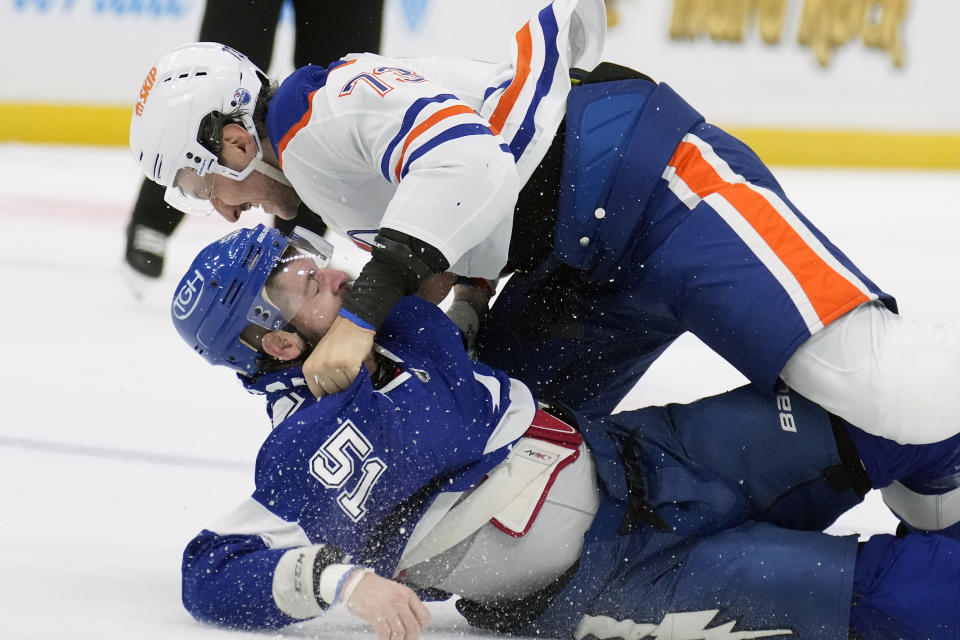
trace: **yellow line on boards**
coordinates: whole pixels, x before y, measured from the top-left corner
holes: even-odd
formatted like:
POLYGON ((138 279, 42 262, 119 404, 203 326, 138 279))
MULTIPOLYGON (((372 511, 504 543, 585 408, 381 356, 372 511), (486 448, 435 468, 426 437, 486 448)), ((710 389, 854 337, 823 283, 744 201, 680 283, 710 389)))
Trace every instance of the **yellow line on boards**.
MULTIPOLYGON (((765 162, 772 165, 869 167, 878 168, 960 169, 960 132, 905 132, 855 131, 729 127, 729 131, 751 146, 765 162)), ((41 143, 126 146, 132 107, 93 105, 0 102, 0 142, 41 143)))
POLYGON ((774 165, 936 169, 960 169, 960 132, 900 132, 746 128, 730 127, 728 131, 748 144, 766 163, 774 165))
POLYGON ((25 103, 0 103, 0 142, 46 143, 92 145, 127 145, 132 107, 65 104, 25 103))

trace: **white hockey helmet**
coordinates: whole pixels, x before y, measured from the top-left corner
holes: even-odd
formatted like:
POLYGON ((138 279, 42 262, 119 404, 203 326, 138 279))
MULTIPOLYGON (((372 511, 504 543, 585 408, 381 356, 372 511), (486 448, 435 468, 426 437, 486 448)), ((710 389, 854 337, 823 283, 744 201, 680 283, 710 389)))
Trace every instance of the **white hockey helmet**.
POLYGON ((184 191, 177 184, 178 172, 186 168, 199 177, 213 172, 240 181, 254 170, 264 153, 253 120, 253 108, 266 76, 246 56, 227 46, 215 43, 195 43, 177 48, 161 57, 147 74, 133 112, 130 129, 130 148, 143 173, 150 179, 167 188, 165 199, 172 206, 188 213, 210 213, 212 206, 209 201, 184 191), (197 141, 201 121, 212 112, 230 113, 243 106, 242 124, 253 137, 257 146, 256 159, 241 171, 235 171, 219 163, 217 156, 197 141))

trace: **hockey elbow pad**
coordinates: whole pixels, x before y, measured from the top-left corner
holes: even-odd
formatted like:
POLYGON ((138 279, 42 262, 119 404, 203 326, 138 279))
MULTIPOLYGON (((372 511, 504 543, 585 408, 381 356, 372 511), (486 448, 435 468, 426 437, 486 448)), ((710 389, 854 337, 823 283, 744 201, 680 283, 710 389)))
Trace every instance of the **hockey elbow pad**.
POLYGON ((344 301, 343 309, 375 329, 379 329, 388 314, 400 299, 417 291, 422 281, 432 274, 449 270, 449 264, 440 251, 431 245, 407 234, 383 227, 374 241, 371 259, 364 267, 344 301))

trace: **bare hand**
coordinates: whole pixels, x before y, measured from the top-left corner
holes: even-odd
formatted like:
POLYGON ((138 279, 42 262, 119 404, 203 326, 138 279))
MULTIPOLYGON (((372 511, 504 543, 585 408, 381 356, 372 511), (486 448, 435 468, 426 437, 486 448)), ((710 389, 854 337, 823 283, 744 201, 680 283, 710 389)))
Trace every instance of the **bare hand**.
POLYGON ((430 612, 409 587, 379 576, 374 573, 367 573, 361 579, 346 604, 349 611, 369 623, 376 633, 379 640, 417 640, 420 634, 428 625, 430 618, 430 612))
POLYGON ((359 372, 361 365, 372 349, 375 332, 358 326, 346 318, 337 316, 327 333, 321 340, 304 363, 302 368, 306 382, 311 392, 318 398, 348 389, 359 372))
POLYGON ((454 299, 459 300, 465 300, 475 307, 480 314, 481 309, 485 311, 493 294, 496 290, 497 284, 497 280, 486 280, 488 287, 479 286, 471 284, 458 284, 453 287, 454 299))
POLYGON ((457 275, 449 272, 444 272, 431 275, 423 281, 417 291, 417 295, 434 304, 439 304, 443 301, 450 291, 458 277, 457 275))

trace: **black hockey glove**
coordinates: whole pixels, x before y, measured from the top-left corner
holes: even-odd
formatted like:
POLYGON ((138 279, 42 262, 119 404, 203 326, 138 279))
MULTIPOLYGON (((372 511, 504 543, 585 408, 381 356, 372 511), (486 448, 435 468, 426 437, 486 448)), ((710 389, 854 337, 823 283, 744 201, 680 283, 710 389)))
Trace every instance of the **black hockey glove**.
POLYGON ((423 280, 433 274, 447 271, 450 265, 439 250, 428 244, 407 234, 387 228, 381 228, 374 242, 371 259, 364 267, 344 301, 343 307, 375 329, 379 329, 388 314, 401 298, 416 292, 423 280))

